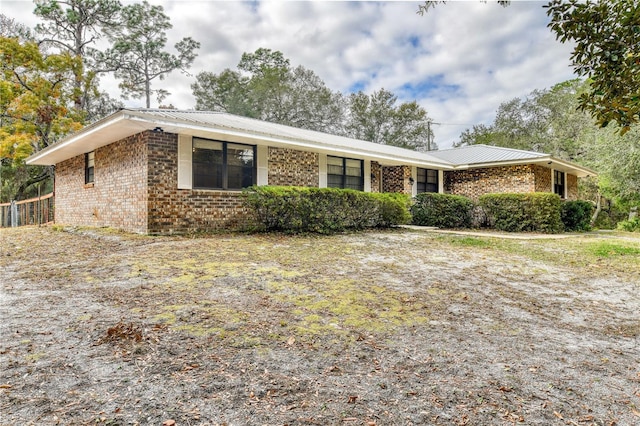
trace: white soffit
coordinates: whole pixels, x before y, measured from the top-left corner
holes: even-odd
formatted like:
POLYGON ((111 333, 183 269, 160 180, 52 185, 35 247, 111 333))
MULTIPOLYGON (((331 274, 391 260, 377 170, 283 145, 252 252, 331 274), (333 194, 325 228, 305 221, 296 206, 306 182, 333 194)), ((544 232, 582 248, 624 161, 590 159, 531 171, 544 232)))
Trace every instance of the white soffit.
POLYGON ((405 164, 437 168, 451 169, 450 164, 446 161, 424 153, 302 129, 222 113, 191 111, 124 109, 93 124, 28 158, 26 164, 41 165, 52 165, 73 157, 96 149, 140 132, 160 128, 165 132, 255 144, 266 144, 270 146, 309 150, 309 151, 381 161, 386 165, 405 164))

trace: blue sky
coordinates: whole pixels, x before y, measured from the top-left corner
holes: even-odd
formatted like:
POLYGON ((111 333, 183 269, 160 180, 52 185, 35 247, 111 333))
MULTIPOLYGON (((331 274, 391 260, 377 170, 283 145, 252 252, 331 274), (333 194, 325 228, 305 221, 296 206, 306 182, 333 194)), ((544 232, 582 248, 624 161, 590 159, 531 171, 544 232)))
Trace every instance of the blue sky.
MULTIPOLYGON (((384 88, 393 92, 403 101, 418 101, 438 125, 434 126, 435 138, 441 149, 450 147, 463 130, 477 124, 492 122, 500 103, 575 77, 570 66, 571 46, 559 43, 547 27, 548 20, 543 6, 547 1, 513 1, 510 7, 504 8, 490 1, 485 4, 478 1, 450 1, 433 9, 425 17, 416 14, 420 1, 369 2, 365 1, 297 1, 269 0, 257 2, 196 0, 153 1, 152 4, 162 4, 174 27, 168 34, 170 47, 183 36, 190 36, 201 42, 201 48, 191 70, 193 75, 201 71, 219 72, 226 68, 235 68, 243 52, 252 52, 261 47, 282 51, 294 66, 301 65, 316 72, 331 89, 347 93, 351 90, 362 90, 368 93, 384 88)), ((157 83, 173 94, 163 102, 187 109, 195 106, 190 86, 194 78, 176 73, 157 83)), ((0 12, 32 27, 39 21, 32 15, 33 3, 27 0, 1 0, 0 12)), ((116 82, 103 78, 104 89, 118 94, 116 82)), ((142 106, 139 100, 124 101, 129 106, 142 106)))

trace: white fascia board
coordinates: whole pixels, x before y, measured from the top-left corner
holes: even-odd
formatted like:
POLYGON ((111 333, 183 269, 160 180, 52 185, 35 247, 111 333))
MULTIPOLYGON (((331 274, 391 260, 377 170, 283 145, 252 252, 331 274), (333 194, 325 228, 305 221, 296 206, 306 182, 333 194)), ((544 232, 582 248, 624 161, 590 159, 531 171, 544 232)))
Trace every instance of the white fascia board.
POLYGON ((444 163, 440 163, 421 161, 419 159, 374 153, 364 150, 357 150, 346 147, 340 147, 328 145, 317 142, 311 142, 281 138, 273 136, 244 132, 244 131, 199 125, 192 123, 183 123, 171 121, 164 121, 155 119, 149 120, 135 115, 126 117, 130 120, 153 123, 154 125, 162 128, 166 131, 190 134, 197 137, 205 137, 212 134, 223 135, 229 137, 234 137, 247 142, 252 141, 257 144, 261 142, 275 145, 280 147, 299 148, 305 148, 313 152, 317 152, 361 159, 368 159, 376 161, 384 161, 399 165, 405 164, 428 168, 448 170, 452 170, 453 166, 444 163))
POLYGON ((94 126, 90 126, 71 136, 42 150, 26 159, 26 164, 31 165, 55 165, 58 161, 49 162, 46 158, 77 143, 81 140, 91 135, 101 131, 127 118, 121 114, 101 123, 99 122, 94 126))
POLYGON ((562 171, 567 171, 571 172, 579 177, 593 176, 597 176, 596 172, 587 168, 548 156, 533 159, 513 160, 498 162, 485 163, 465 164, 454 166, 452 170, 464 170, 480 168, 486 168, 533 164, 542 164, 548 167, 560 166, 562 171))
POLYGON ((597 176, 599 174, 597 172, 588 168, 558 159, 550 157, 546 161, 546 165, 551 168, 566 172, 571 172, 579 177, 597 176))

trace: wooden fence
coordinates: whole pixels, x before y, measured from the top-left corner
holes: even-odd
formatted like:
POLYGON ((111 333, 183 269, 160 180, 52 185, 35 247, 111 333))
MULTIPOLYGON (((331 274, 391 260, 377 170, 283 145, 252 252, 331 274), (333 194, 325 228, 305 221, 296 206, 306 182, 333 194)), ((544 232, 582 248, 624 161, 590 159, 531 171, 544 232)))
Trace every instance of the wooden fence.
POLYGON ((0 204, 0 227, 13 227, 29 225, 40 225, 53 222, 54 218, 54 199, 53 192, 43 196, 21 201, 13 201, 9 203, 0 204))

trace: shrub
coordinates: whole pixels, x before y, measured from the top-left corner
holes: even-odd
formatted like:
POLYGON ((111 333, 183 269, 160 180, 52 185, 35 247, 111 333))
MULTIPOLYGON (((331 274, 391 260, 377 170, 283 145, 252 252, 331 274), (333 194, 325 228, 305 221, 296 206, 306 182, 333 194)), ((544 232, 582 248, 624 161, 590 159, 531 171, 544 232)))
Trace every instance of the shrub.
POLYGON ((379 203, 379 220, 378 227, 388 227, 396 225, 406 224, 411 222, 411 214, 409 209, 410 205, 410 198, 406 194, 396 193, 373 193, 369 194, 379 203))
POLYGON ((346 189, 295 187, 255 186, 245 190, 245 205, 253 211, 262 228, 268 231, 301 232, 313 232, 327 234, 351 229, 356 230, 375 227, 387 227, 407 223, 409 215, 408 210, 408 197, 403 194, 376 194, 346 189))
POLYGON ((566 201, 562 203, 561 216, 565 231, 589 231, 591 228, 590 223, 594 208, 593 204, 590 202, 582 200, 575 201, 566 201))
POLYGON ((411 208, 411 213, 413 217, 413 224, 423 226, 432 226, 446 228, 468 228, 471 224, 472 212, 474 205, 473 201, 463 196, 437 193, 420 193, 415 198, 415 202, 411 208))
POLYGON ((530 231, 534 232, 555 233, 562 232, 563 228, 561 217, 561 199, 557 194, 545 193, 503 193, 499 194, 487 194, 480 197, 479 202, 486 212, 489 221, 496 229, 509 232, 525 232, 530 231))
POLYGON ((640 217, 634 217, 633 219, 629 220, 622 221, 617 224, 617 229, 620 230, 630 232, 640 232, 640 217))

